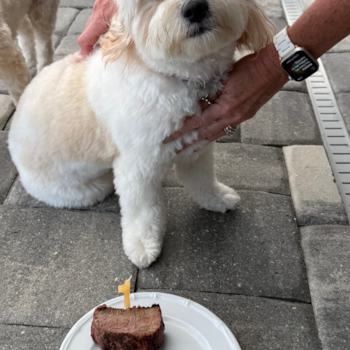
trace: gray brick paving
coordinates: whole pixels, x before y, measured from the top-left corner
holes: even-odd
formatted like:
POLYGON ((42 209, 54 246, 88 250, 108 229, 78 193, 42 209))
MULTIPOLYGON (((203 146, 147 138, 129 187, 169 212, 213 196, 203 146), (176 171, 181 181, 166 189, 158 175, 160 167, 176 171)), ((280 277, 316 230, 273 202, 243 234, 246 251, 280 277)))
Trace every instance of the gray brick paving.
POLYGON ((325 67, 326 71, 334 92, 337 94, 346 92, 350 92, 350 86, 349 82, 350 76, 350 55, 347 53, 328 53, 322 56, 322 61, 325 67))
POLYGON ((7 88, 2 80, 0 80, 0 94, 5 94, 9 95, 8 94, 7 88))
POLYGON ((9 193, 5 201, 4 200, 4 204, 12 206, 28 207, 37 208, 46 208, 49 206, 44 203, 37 200, 26 192, 21 183, 19 177, 18 177, 13 184, 9 193))
MULTIPOLYGON (((284 162, 282 151, 277 148, 243 144, 217 144, 215 152, 216 161, 215 166, 217 176, 220 181, 236 189, 255 190, 289 195, 290 193, 287 169, 284 162)), ((44 203, 40 202, 29 195, 22 186, 19 179, 17 179, 11 189, 5 201, 6 205, 29 207, 47 207, 44 203)), ((87 209, 91 210, 119 212, 120 209, 117 196, 109 196, 106 200, 92 207, 87 209)), ((167 175, 163 184, 166 187, 181 187, 181 185, 177 180, 173 171, 167 175)))
POLYGON ((305 81, 303 82, 298 82, 290 80, 290 81, 287 82, 282 89, 282 91, 294 91, 307 93, 308 92, 307 87, 305 81))
POLYGON ((270 18, 274 24, 276 29, 276 33, 277 33, 287 26, 287 23, 284 17, 282 16, 280 17, 270 17, 270 18))
POLYGON ((38 327, 25 326, 9 325, 0 324, 0 350, 58 350, 68 330, 68 329, 38 327))
MULTIPOLYGON (((280 93, 258 113, 257 117, 244 124, 233 138, 222 137, 217 156, 217 172, 220 180, 238 189, 251 190, 240 192, 243 200, 237 211, 224 214, 210 213, 201 209, 186 196, 181 188, 165 188, 165 196, 168 209, 168 227, 164 250, 160 259, 150 269, 139 271, 138 288, 167 288, 167 292, 191 298, 209 308, 226 322, 237 337, 243 350, 320 349, 310 298, 293 204, 290 197, 286 170, 281 149, 259 145, 322 144, 308 97, 305 83, 288 82, 280 93), (292 303, 268 298, 287 299, 302 301, 292 303), (270 298, 252 297, 245 295, 266 296, 270 298), (220 293, 243 294, 239 295, 225 295, 220 293), (268 194, 259 191, 285 194, 268 194), (185 292, 173 288, 191 290, 185 292)), ((136 269, 126 258, 121 247, 118 197, 113 195, 92 208, 68 211, 49 208, 26 194, 18 179, 11 186, 16 174, 6 149, 6 132, 0 134, 0 204, 2 189, 11 190, 0 210, 0 268, 1 274, 0 301, 5 308, 0 308, 0 349, 57 349, 71 326, 92 307, 117 295, 117 282, 131 274, 136 275, 136 269), (29 326, 5 325, 1 323, 24 323, 29 326), (52 325, 59 328, 41 328, 52 325)), ((341 259, 348 261, 348 230, 343 226, 315 226, 302 228, 304 253, 309 271, 312 299, 323 344, 323 350, 343 348, 349 342, 345 319, 349 317, 349 301, 343 291, 349 286, 348 267, 343 270, 341 259)), ((56 51, 55 60, 79 50, 76 40, 84 28, 95 0, 61 0, 56 29, 53 40, 56 51)), ((323 58, 342 113, 348 121, 349 62, 350 41, 349 37, 338 44, 323 58)), ((267 0, 263 6, 279 31, 286 25, 280 0, 267 0)), ((310 215, 315 205, 307 206, 303 215, 315 218, 317 224, 322 218, 310 215)), ((168 175, 164 186, 179 186, 173 175, 168 175)), ((320 169, 315 167, 307 175, 311 180, 320 169)), ((0 80, 0 94, 8 93, 0 80)), ((305 8, 313 0, 302 0, 305 8)))
POLYGON ((53 45, 55 50, 57 48, 62 39, 62 37, 58 35, 53 34, 52 39, 53 45))
POLYGON ((23 209, 0 206, 0 269, 1 273, 0 296, 0 323, 26 324, 40 326, 70 327, 90 309, 103 301, 115 297, 117 293, 117 277, 119 282, 127 276, 133 275, 132 287, 136 277, 136 268, 127 260, 122 248, 120 222, 119 214, 83 212, 48 209, 23 209))
POLYGON ((265 0, 262 5, 262 7, 269 18, 284 18, 284 14, 283 10, 281 6, 280 0, 265 0))
POLYGON ((342 226, 313 226, 301 228, 302 240, 302 245, 308 272, 308 276, 313 305, 319 334, 322 344, 322 350, 343 350, 348 349, 350 342, 350 295, 349 291, 350 281, 350 228, 342 226))
POLYGON ((350 52, 350 36, 347 36, 347 37, 337 44, 331 49, 330 48, 329 52, 350 52))
MULTIPOLYGON (((49 206, 44 203, 39 201, 27 193, 23 187, 21 183, 19 178, 17 178, 14 183, 4 203, 5 205, 14 206, 24 207, 39 208, 49 208, 49 206)), ((91 210, 100 212, 101 211, 118 213, 120 210, 118 197, 115 195, 109 195, 104 201, 97 204, 92 207, 82 208, 80 210, 91 210)))
POLYGON ((11 124, 12 120, 12 116, 8 121, 4 129, 4 131, 7 131, 7 133, 10 129, 11 124))
POLYGON ((242 123, 241 126, 241 137, 242 143, 248 143, 264 145, 281 145, 304 144, 322 144, 321 138, 309 97, 305 94, 297 92, 286 91, 282 91, 277 94, 259 110, 255 117, 242 123))
POLYGON ((0 182, 0 203, 1 205, 4 201, 17 174, 17 171, 11 160, 7 145, 8 132, 4 131, 0 131, 0 167, 1 171, 0 182))
POLYGON ((305 10, 316 0, 299 0, 299 2, 303 10, 305 10))
MULTIPOLYGON (((243 350, 279 350, 283 349, 294 350, 322 350, 318 337, 311 305, 261 298, 233 295, 227 295, 208 293, 203 293, 173 290, 150 290, 153 292, 162 292, 175 294, 194 301, 206 307, 222 319, 235 335, 243 350)), ((138 290, 144 292, 149 290, 138 290)))
POLYGON ((0 93, 0 130, 2 130, 5 126, 8 121, 9 118, 13 112, 15 108, 14 103, 13 105, 12 98, 8 95, 1 95, 0 93))
POLYGON ((217 142, 222 143, 237 143, 241 142, 241 136, 240 129, 240 125, 238 125, 235 131, 233 136, 229 136, 227 135, 223 136, 217 140, 217 142))
MULTIPOLYGON (((216 144, 215 151, 215 169, 218 180, 231 187, 237 189, 262 191, 289 195, 290 192, 287 172, 283 157, 282 150, 278 148, 236 143, 237 144, 216 144)), ((174 172, 171 172, 166 178, 163 186, 176 187, 181 185, 176 179, 174 172)))
POLYGON ((348 225, 348 220, 336 185, 333 178, 332 171, 330 166, 323 146, 291 146, 283 148, 288 171, 292 197, 299 226, 326 224, 339 224, 348 225))
POLYGON ((71 7, 81 9, 92 7, 93 7, 94 4, 96 0, 61 0, 60 2, 60 6, 63 7, 71 7))
POLYGON ((92 13, 92 9, 85 9, 81 11, 75 19, 73 23, 69 29, 68 34, 69 35, 75 35, 79 34, 79 35, 84 31, 87 21, 91 15, 92 13))
POLYGON ((288 25, 287 24, 287 23, 282 10, 281 5, 279 0, 266 0, 268 1, 261 2, 262 7, 270 20, 272 21, 275 26, 276 32, 278 32, 288 25))
POLYGON ((295 222, 292 203, 289 197, 258 192, 239 192, 243 199, 239 208, 232 212, 220 214, 199 209, 197 205, 187 198, 182 189, 174 188, 165 190, 168 212, 168 223, 163 250, 159 259, 150 268, 139 271, 138 288, 167 289, 176 289, 273 297, 306 301, 310 300, 299 240, 299 233, 295 222))
POLYGON ((68 31, 69 28, 78 14, 79 10, 71 8, 59 8, 57 14, 57 18, 55 28, 53 33, 62 37, 66 35, 68 31))
POLYGON ((216 173, 219 180, 227 185, 238 189, 247 190, 253 190, 284 194, 290 194, 288 179, 286 168, 281 150, 277 148, 243 144, 217 144, 215 155, 216 173))
POLYGON ((55 52, 55 60, 61 59, 62 58, 67 55, 72 54, 79 51, 79 46, 77 42, 79 35, 71 35, 63 38, 60 43, 55 52))

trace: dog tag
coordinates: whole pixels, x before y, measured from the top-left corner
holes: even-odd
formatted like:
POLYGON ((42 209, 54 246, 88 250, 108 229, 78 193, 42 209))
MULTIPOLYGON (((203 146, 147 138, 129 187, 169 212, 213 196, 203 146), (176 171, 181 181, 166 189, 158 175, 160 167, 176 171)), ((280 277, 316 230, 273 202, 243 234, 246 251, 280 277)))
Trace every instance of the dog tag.
POLYGON ((198 89, 197 93, 197 97, 199 100, 206 99, 208 97, 209 93, 207 89, 206 88, 206 82, 204 81, 200 81, 196 83, 198 89))
POLYGON ((199 100, 204 99, 206 99, 208 96, 208 91, 206 90, 198 90, 197 93, 197 97, 199 100))

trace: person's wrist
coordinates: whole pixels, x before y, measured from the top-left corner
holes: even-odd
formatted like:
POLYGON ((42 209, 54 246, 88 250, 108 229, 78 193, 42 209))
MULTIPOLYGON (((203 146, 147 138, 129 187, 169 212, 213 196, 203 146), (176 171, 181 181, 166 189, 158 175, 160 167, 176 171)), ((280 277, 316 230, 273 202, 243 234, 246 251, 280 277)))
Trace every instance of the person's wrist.
POLYGON ((264 63, 268 71, 276 77, 282 81, 286 82, 289 80, 288 76, 282 68, 280 64, 280 58, 276 49, 273 43, 271 43, 263 49, 264 59, 264 63))
POLYGON ((265 85, 267 84, 274 85, 273 88, 280 90, 289 79, 288 76, 284 71, 280 65, 280 61, 279 56, 272 42, 269 44, 256 55, 258 55, 255 60, 256 70, 260 76, 263 80, 265 85))
POLYGON ((312 45, 303 42, 303 38, 298 35, 298 31, 296 30, 294 26, 287 28, 287 33, 292 43, 307 50, 315 59, 318 59, 324 52, 316 47, 312 45))

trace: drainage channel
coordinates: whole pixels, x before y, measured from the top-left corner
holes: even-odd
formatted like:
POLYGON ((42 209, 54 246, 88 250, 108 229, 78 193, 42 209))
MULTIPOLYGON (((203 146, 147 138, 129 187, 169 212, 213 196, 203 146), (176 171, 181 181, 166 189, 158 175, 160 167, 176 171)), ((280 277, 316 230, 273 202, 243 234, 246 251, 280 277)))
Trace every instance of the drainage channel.
MULTIPOLYGON (((307 87, 309 94, 315 113, 325 149, 334 175, 335 180, 345 208, 347 216, 350 223, 350 137, 339 109, 325 70, 321 60, 318 58, 319 70, 306 80, 307 87)), ((302 13, 298 0, 281 0, 288 24, 291 25, 297 20, 302 13)))

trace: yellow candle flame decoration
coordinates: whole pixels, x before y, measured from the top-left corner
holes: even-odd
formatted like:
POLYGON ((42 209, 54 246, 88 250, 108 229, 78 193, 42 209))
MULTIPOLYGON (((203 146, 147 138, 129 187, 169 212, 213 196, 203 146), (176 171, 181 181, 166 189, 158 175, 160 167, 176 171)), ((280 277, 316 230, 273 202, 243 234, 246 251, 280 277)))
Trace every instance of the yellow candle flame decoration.
POLYGON ((130 276, 129 280, 125 280, 125 281, 123 285, 118 285, 118 293, 123 293, 124 295, 124 307, 126 308, 130 308, 130 281, 131 277, 130 276))

